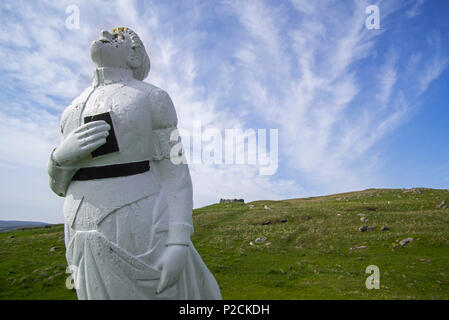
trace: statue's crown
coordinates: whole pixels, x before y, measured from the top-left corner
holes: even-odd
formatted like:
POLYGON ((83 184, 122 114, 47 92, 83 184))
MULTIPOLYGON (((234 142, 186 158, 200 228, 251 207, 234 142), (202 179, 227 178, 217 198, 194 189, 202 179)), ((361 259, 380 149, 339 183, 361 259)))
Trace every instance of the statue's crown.
POLYGON ((132 30, 126 27, 118 27, 113 29, 112 28, 112 32, 116 34, 120 34, 127 33, 129 36, 132 43, 132 47, 133 49, 138 48, 144 48, 143 43, 140 39, 138 35, 132 30))

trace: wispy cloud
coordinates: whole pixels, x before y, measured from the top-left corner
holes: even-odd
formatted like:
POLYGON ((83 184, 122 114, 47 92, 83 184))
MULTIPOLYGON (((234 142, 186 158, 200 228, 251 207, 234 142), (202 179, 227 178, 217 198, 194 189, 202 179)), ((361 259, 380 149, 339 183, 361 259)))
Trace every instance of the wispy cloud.
MULTIPOLYGON (((130 26, 141 36, 150 54, 152 69, 147 81, 167 90, 175 103, 181 128, 192 132, 195 121, 201 121, 204 128, 226 129, 279 128, 280 168, 276 176, 260 176, 256 167, 246 165, 191 165, 195 203, 199 206, 216 201, 221 197, 243 197, 248 200, 294 197, 375 186, 383 182, 379 169, 382 149, 377 147, 382 140, 407 120, 420 97, 446 70, 448 62, 442 50, 438 32, 430 32, 423 50, 406 47, 402 41, 389 41, 389 36, 398 28, 397 13, 405 9, 409 19, 421 13, 423 1, 381 1, 377 3, 381 9, 381 30, 366 30, 365 25, 365 7, 373 3, 366 1, 315 1, 295 0, 278 3, 270 1, 224 1, 211 3, 206 1, 75 1, 80 9, 80 30, 65 29, 66 7, 74 1, 39 2, 20 1, 2 2, 0 15, 6 32, 0 35, 0 49, 2 90, 0 96, 4 103, 0 110, 0 173, 12 180, 11 172, 16 172, 15 181, 25 182, 40 190, 40 201, 28 193, 21 193, 25 203, 37 202, 40 220, 60 221, 59 203, 47 188, 45 169, 48 153, 59 141, 58 120, 63 108, 90 83, 93 66, 89 59, 88 50, 90 42, 97 37, 101 29, 110 29, 117 26, 130 26), (16 168, 26 168, 24 175, 16 168)), ((0 218, 29 218, 28 207, 17 204, 16 216, 11 216, 13 194, 20 194, 21 182, 13 183, 3 180, 0 187, 9 198, 7 207, 1 208, 0 218)))
POLYGON ((414 0, 412 5, 411 8, 406 11, 407 16, 410 18, 412 18, 420 14, 420 10, 425 1, 426 0, 414 0))

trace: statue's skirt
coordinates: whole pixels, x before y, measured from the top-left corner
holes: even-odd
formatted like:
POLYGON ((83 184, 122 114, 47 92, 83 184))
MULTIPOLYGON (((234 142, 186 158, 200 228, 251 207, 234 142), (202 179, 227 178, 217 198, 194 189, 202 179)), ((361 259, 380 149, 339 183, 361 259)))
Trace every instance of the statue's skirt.
POLYGON ((106 180, 71 182, 64 205, 66 254, 68 264, 71 270, 77 294, 79 299, 221 299, 220 291, 216 281, 191 242, 189 247, 186 265, 177 283, 160 294, 155 294, 160 277, 160 271, 155 268, 156 262, 165 248, 168 230, 168 207, 164 196, 151 173, 145 173, 131 179, 120 179, 104 184, 106 180), (123 182, 130 186, 123 193, 123 182), (116 188, 120 188, 122 192, 118 194, 116 188))

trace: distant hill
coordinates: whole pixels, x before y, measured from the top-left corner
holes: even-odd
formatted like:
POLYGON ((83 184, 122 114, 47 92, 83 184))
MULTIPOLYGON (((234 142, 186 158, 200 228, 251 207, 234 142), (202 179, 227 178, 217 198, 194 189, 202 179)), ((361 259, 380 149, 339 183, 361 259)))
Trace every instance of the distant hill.
POLYGON ((0 220, 0 232, 25 228, 43 227, 44 226, 48 225, 50 224, 40 222, 28 221, 20 221, 4 220, 0 220))
MULTIPOLYGON (((192 242, 219 284, 224 299, 400 299, 449 299, 449 190, 415 188, 411 189, 374 189, 327 196, 277 201, 264 200, 247 203, 230 203, 216 204, 194 210, 193 219, 195 231, 192 242), (365 283, 370 274, 366 272, 367 266, 378 266, 380 275, 380 289, 367 290, 365 283)), ((21 230, 0 233, 0 299, 76 299, 75 291, 66 289, 67 279, 64 240, 64 229, 62 225, 51 225, 50 227, 21 230)))

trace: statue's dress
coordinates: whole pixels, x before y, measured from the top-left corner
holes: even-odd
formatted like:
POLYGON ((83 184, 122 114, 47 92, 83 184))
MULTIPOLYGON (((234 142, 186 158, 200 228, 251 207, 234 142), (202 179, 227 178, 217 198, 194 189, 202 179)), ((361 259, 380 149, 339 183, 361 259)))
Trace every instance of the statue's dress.
MULTIPOLYGON (((161 273, 154 266, 166 246, 169 226, 169 216, 167 199, 156 175, 151 168, 151 161, 158 161, 169 157, 170 147, 169 134, 176 125, 176 114, 170 99, 164 91, 152 85, 133 79, 132 75, 125 72, 98 71, 93 85, 82 94, 64 111, 61 121, 63 137, 82 124, 84 117, 105 112, 110 112, 120 151, 84 160, 82 167, 100 166, 150 160, 150 170, 144 173, 129 176, 83 181, 69 181, 74 172, 64 168, 54 168, 58 173, 53 180, 53 188, 65 197, 64 207, 66 255, 68 264, 72 268, 78 299, 222 299, 216 281, 189 240, 187 263, 177 284, 160 294, 155 294, 161 273)), ((174 222, 193 232, 191 216, 174 222)))

